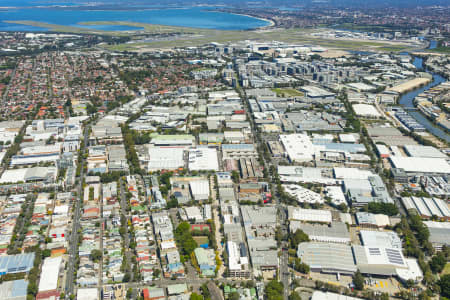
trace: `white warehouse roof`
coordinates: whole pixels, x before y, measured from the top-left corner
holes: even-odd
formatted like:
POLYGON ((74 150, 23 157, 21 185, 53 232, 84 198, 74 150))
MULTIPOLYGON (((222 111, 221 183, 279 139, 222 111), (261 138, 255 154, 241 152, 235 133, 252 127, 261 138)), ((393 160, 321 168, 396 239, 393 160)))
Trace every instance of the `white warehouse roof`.
POLYGON ((280 139, 291 161, 304 162, 312 160, 315 153, 315 148, 311 141, 310 137, 305 134, 291 134, 289 135, 280 135, 280 139))
POLYGON ((332 216, 331 211, 327 210, 308 209, 304 209, 295 207, 288 207, 289 219, 293 220, 306 221, 318 222, 331 223, 332 221, 332 216))
POLYGON ((189 186, 193 197, 196 200, 204 200, 208 199, 210 192, 209 181, 207 180, 195 180, 189 182, 189 186))
POLYGON ((188 166, 191 171, 194 170, 198 171, 203 170, 211 170, 218 171, 219 169, 217 150, 214 148, 199 148, 195 149, 189 149, 189 164, 188 166))
POLYGON ((352 104, 353 108, 356 114, 356 115, 360 116, 371 117, 381 117, 381 115, 373 105, 365 104, 352 104))
POLYGON ((447 155, 443 153, 436 148, 431 146, 417 145, 405 145, 404 148, 408 155, 414 157, 418 157, 439 158, 447 158, 447 155))
POLYGON ((311 300, 361 300, 361 298, 357 298, 349 296, 332 293, 330 292, 314 291, 312 296, 311 300))
POLYGON ((184 166, 184 148, 169 148, 153 147, 149 147, 148 151, 150 159, 148 165, 148 170, 170 170, 179 168, 184 166))
POLYGON ((450 174, 450 166, 446 159, 440 158, 435 158, 413 157, 400 157, 394 156, 389 158, 390 159, 394 167, 404 169, 405 172, 414 173, 427 173, 450 174))
POLYGON ((55 290, 57 289, 58 283, 59 272, 62 260, 62 257, 49 258, 50 257, 45 259, 42 268, 42 274, 45 274, 45 276, 41 276, 39 283, 39 287, 38 291, 41 292, 55 290))

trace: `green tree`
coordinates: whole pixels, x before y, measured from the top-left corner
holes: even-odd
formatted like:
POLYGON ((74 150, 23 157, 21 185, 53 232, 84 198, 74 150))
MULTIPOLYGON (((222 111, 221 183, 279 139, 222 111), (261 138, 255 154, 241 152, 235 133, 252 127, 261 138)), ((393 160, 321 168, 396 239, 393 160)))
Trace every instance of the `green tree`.
POLYGON ((443 275, 438 282, 438 284, 441 290, 441 295, 447 298, 450 298, 450 274, 445 274, 447 275, 443 275))
POLYGON ((203 296, 202 296, 198 294, 193 292, 193 294, 192 292, 189 299, 192 300, 203 300, 203 296))
POLYGON ((186 255, 190 255, 198 246, 196 242, 192 237, 190 230, 190 224, 186 222, 181 222, 178 226, 175 231, 175 238, 177 243, 181 248, 181 254, 186 255))
POLYGON ((364 278, 360 271, 358 269, 357 271, 353 277, 353 283, 355 287, 355 289, 359 290, 363 290, 364 288, 364 278))
POLYGON ((299 294, 295 291, 293 291, 289 296, 289 300, 302 300, 302 299, 299 294))
POLYGON ((447 262, 447 260, 445 256, 442 252, 440 252, 436 254, 438 255, 433 256, 429 264, 431 269, 434 273, 441 273, 444 268, 447 262))
POLYGON ((272 280, 267 284, 265 288, 265 292, 267 300, 282 300, 283 298, 283 293, 284 287, 282 283, 276 280, 272 280))
POLYGON ((375 214, 384 214, 389 216, 393 216, 398 214, 398 208, 395 204, 391 203, 375 202, 370 202, 368 205, 368 211, 375 214))
POLYGON ((100 250, 96 249, 95 249, 91 251, 91 259, 95 262, 99 261, 102 257, 102 252, 100 250))
POLYGON ((239 300, 240 298, 240 296, 238 292, 233 292, 229 294, 229 298, 227 299, 232 300, 239 300))
POLYGON ((291 248, 297 249, 299 243, 306 242, 310 240, 308 235, 301 230, 302 229, 297 229, 293 235, 292 235, 290 240, 291 242, 291 248))
POLYGON ((297 271, 304 274, 308 274, 310 272, 310 268, 307 264, 300 262, 302 261, 298 258, 295 260, 294 269, 297 271))

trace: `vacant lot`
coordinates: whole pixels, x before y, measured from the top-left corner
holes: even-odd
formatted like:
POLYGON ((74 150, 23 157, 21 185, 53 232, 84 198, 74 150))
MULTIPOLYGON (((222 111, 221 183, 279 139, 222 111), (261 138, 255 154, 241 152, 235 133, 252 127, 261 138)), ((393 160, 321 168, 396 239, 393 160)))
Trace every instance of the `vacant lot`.
POLYGON ((285 97, 292 96, 290 97, 301 96, 305 95, 301 92, 295 89, 291 88, 273 88, 272 91, 276 93, 278 97, 285 97))

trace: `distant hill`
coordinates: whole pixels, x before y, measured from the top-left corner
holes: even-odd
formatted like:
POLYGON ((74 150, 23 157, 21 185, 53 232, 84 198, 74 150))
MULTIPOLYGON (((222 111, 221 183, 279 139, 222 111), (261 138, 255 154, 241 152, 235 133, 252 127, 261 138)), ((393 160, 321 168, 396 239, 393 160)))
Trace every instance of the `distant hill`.
POLYGON ((183 6, 188 5, 198 5, 202 4, 209 5, 218 5, 248 7, 288 7, 311 6, 346 7, 363 8, 398 7, 410 7, 438 5, 445 6, 450 6, 449 0, 275 0, 253 1, 231 0, 160 0, 156 3, 148 0, 134 0, 126 1, 125 5, 123 0, 104 0, 100 1, 84 0, 17 0, 13 1, 9 0, 0 0, 0 7, 15 6, 23 7, 24 6, 39 6, 68 5, 72 6, 81 5, 94 5, 97 3, 102 6, 116 5, 119 6, 146 6, 148 7, 155 6, 159 7, 167 5, 183 6))

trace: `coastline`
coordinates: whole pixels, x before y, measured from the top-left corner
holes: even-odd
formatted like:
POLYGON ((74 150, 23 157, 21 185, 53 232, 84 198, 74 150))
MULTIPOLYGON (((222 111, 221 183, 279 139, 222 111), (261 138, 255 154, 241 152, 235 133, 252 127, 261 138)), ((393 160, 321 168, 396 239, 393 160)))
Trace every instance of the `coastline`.
POLYGON ((230 12, 225 12, 227 13, 235 15, 237 15, 249 17, 255 19, 261 20, 269 23, 268 25, 257 27, 250 30, 264 29, 269 28, 270 28, 275 26, 275 22, 273 20, 260 17, 256 17, 251 15, 245 14, 236 13, 230 12))

